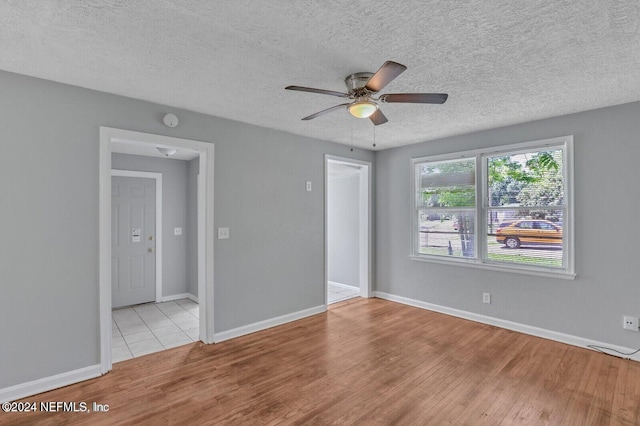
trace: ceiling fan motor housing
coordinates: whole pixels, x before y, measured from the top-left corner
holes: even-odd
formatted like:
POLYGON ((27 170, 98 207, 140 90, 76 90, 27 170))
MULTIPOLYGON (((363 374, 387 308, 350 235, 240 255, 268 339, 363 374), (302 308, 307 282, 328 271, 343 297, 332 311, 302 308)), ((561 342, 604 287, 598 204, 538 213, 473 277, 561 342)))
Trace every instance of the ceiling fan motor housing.
POLYGON ((359 93, 358 92, 362 93, 366 84, 375 73, 363 72, 358 73, 352 74, 345 78, 345 83, 347 87, 349 94, 359 93))

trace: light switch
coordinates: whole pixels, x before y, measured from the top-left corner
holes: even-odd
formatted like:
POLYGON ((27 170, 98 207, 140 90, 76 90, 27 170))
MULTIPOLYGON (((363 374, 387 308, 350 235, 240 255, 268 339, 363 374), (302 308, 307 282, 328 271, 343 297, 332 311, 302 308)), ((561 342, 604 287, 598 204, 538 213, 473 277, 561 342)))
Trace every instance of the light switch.
POLYGON ((306 181, 306 191, 312 191, 312 182, 310 181, 306 181))
POLYGON ((177 236, 182 235, 182 228, 180 227, 174 227, 174 235, 177 236))
POLYGON ((218 239, 229 239, 229 228, 227 227, 222 227, 218 228, 218 239))

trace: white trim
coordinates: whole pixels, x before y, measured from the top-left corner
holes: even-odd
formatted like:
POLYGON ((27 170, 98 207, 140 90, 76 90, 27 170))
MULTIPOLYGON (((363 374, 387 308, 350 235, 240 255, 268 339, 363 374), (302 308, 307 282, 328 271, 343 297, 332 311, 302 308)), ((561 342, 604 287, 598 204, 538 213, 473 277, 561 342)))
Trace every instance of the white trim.
POLYGON ((189 293, 179 293, 181 294, 176 294, 162 297, 161 302, 166 302, 178 300, 183 299, 189 299, 197 303, 198 303, 198 298, 195 296, 189 293))
POLYGON ((111 348, 111 182, 111 142, 115 141, 123 143, 160 145, 193 151, 199 153, 198 201, 198 257, 199 261, 198 278, 198 297, 206 303, 200 303, 200 339, 206 343, 213 343, 214 317, 213 313, 214 267, 214 154, 214 143, 163 136, 100 126, 99 162, 99 238, 100 338, 101 372, 104 374, 112 369, 111 348))
MULTIPOLYGON (((606 347, 625 353, 629 353, 634 352, 634 349, 629 348, 572 335, 528 325, 479 314, 413 299, 378 291, 374 291, 374 297, 452 316, 498 327, 522 333, 579 347, 594 350, 588 347, 590 345, 606 347)), ((640 361, 640 353, 625 357, 635 361, 640 361)), ((610 355, 620 356, 613 353, 610 355)))
POLYGON ((325 177, 324 182, 325 186, 324 197, 324 223, 325 233, 324 244, 325 248, 324 253, 325 259, 324 264, 325 286, 325 306, 327 305, 328 281, 328 212, 329 164, 339 164, 355 166, 360 166, 358 174, 359 176, 359 255, 359 282, 360 296, 367 298, 371 297, 372 291, 372 243, 373 239, 372 220, 372 180, 373 176, 372 163, 365 161, 325 154, 325 177))
MULTIPOLYGON (((207 266, 203 257, 206 250, 206 241, 198 232, 197 239, 197 269, 197 277, 198 294, 200 298, 204 293, 206 286, 204 278, 207 272, 207 266)), ((206 188, 206 183, 204 179, 204 175, 201 171, 203 166, 203 155, 201 155, 199 161, 199 171, 196 179, 197 191, 197 210, 202 211, 206 208, 206 204, 204 200, 204 192, 206 188)), ((200 306, 199 323, 199 337, 201 341, 208 343, 213 342, 213 327, 206 332, 207 316, 202 313, 207 311, 206 303, 200 306)), ((197 228, 202 230, 205 225, 205 218, 200 215, 197 218, 197 228)), ((206 300, 206 298, 201 299, 206 300)))
POLYGON ((112 303, 111 298, 112 294, 111 283, 111 168, 111 138, 107 128, 100 127, 99 161, 99 296, 101 373, 105 374, 112 369, 111 347, 112 333, 112 321, 106 318, 111 317, 112 303))
POLYGON ((199 165, 199 174, 197 180, 197 188, 198 212, 207 212, 198 216, 198 297, 201 301, 199 318, 200 340, 207 344, 214 343, 214 236, 214 148, 213 144, 199 143, 205 149, 200 152, 199 165))
POLYGON ((62 387, 101 376, 101 364, 91 366, 59 374, 5 388, 0 390, 0 402, 8 402, 62 387))
POLYGON ((526 152, 531 148, 538 148, 542 146, 555 146, 560 145, 569 140, 573 141, 573 134, 563 136, 545 139, 496 146, 463 151, 453 152, 412 158, 411 162, 435 162, 459 159, 471 157, 494 155, 504 153, 512 153, 526 152))
POLYGON ((564 178, 565 190, 565 202, 568 209, 568 213, 566 222, 570 226, 563 226, 564 237, 566 238, 566 243, 567 249, 564 254, 568 270, 575 278, 575 217, 574 194, 574 140, 572 135, 567 136, 568 140, 565 144, 565 174, 564 178))
POLYGON ((371 164, 369 163, 360 168, 359 173, 359 236, 359 279, 360 295, 366 298, 370 297, 371 289, 370 281, 371 269, 371 207, 371 200, 372 196, 371 187, 371 164))
POLYGON ((270 328, 281 325, 325 312, 327 310, 326 305, 321 305, 315 307, 288 314, 262 321, 221 332, 215 333, 214 338, 215 343, 217 343, 270 328))
POLYGON ((347 289, 352 290, 358 290, 359 288, 359 287, 341 283, 331 281, 327 281, 328 284, 331 285, 347 289))
POLYGON ((111 176, 143 178, 156 180, 155 200, 156 220, 155 233, 156 237, 155 252, 155 273, 156 279, 155 288, 156 286, 155 302, 160 302, 162 299, 162 287, 163 283, 162 266, 162 214, 163 210, 162 193, 162 173, 130 170, 112 169, 111 176))
POLYGON ((462 258, 444 258, 440 259, 436 258, 417 256, 410 255, 410 259, 416 261, 441 264, 452 266, 462 265, 468 267, 478 269, 505 272, 509 272, 522 275, 528 275, 567 280, 573 280, 577 277, 575 273, 567 273, 560 269, 557 273, 551 269, 546 270, 544 269, 529 268, 525 265, 517 267, 503 264, 493 263, 480 263, 462 258))

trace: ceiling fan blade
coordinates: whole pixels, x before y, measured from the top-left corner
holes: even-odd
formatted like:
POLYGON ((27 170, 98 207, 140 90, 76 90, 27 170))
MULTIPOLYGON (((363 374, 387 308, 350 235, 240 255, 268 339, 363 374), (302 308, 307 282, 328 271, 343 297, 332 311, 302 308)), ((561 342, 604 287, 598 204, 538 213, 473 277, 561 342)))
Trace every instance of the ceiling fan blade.
POLYGON ((350 105, 350 103, 346 103, 338 105, 337 105, 324 110, 318 112, 309 116, 302 118, 302 120, 310 120, 315 118, 321 115, 323 115, 337 109, 350 105))
POLYGON ((369 80, 365 86, 366 89, 372 92, 379 92, 389 83, 407 69, 407 67, 401 64, 391 61, 386 61, 380 68, 369 80))
POLYGON ((384 115, 380 109, 377 109, 369 118, 374 125, 380 125, 385 123, 389 121, 388 120, 385 115, 384 115))
POLYGON ((415 103, 438 104, 444 104, 448 97, 448 94, 444 93, 405 93, 403 94, 387 94, 380 96, 379 100, 386 103, 415 103))
POLYGON ((350 96, 346 93, 321 89, 313 88, 298 86, 288 86, 284 89, 289 90, 316 93, 323 94, 340 97, 344 98, 348 98, 350 96))

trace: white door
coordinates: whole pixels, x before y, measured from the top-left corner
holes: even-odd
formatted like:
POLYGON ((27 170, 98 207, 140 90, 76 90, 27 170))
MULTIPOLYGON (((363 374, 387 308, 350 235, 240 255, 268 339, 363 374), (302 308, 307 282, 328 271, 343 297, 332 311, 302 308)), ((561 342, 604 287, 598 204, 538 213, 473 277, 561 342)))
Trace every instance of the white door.
POLYGON ((155 179, 113 176, 112 181, 112 308, 155 301, 156 289, 156 238, 155 234, 156 224, 156 184, 155 179))

